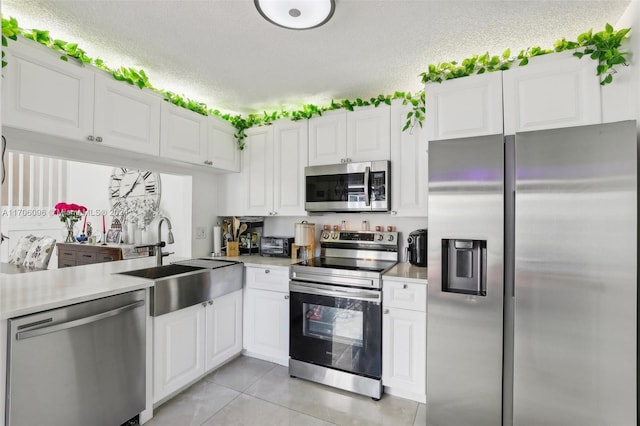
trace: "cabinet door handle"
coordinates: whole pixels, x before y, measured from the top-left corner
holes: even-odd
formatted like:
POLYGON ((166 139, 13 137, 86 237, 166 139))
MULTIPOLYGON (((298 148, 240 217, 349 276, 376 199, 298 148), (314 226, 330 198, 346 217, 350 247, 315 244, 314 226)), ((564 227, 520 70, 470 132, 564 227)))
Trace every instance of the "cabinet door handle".
POLYGON ((391 213, 390 211, 391 215, 397 215, 397 211, 391 211, 391 213))
POLYGON ((207 302, 203 302, 200 304, 204 307, 208 306, 207 305, 207 302))
POLYGON ((91 257, 91 255, 89 254, 82 254, 83 257, 91 257))
POLYGON ((90 136, 87 136, 87 140, 90 141, 94 141, 94 137, 92 135, 88 135, 90 136))
POLYGON ((213 300, 209 300, 208 303, 209 305, 213 305, 213 300))
POLYGON ((270 270, 266 269, 265 272, 265 274, 269 274, 270 272, 270 270))
POLYGON ((101 142, 103 141, 102 137, 97 136, 95 140, 97 141, 95 142, 101 142))
POLYGON ((291 297, 289 295, 285 295, 284 298, 286 300, 287 300, 291 297))
POLYGON ((384 309, 383 313, 385 314, 389 314, 389 309, 384 309))
POLYGON ((403 289, 407 289, 408 288, 408 284, 403 284, 402 287, 403 289))

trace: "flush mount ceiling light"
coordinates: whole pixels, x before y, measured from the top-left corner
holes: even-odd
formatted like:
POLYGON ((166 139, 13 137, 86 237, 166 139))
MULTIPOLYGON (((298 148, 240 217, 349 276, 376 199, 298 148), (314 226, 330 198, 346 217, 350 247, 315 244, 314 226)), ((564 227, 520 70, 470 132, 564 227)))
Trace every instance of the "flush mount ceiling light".
POLYGON ((333 14, 335 9, 335 0, 254 0, 254 4, 261 15, 268 21, 283 28, 301 30, 314 28, 322 25, 329 21, 333 14))

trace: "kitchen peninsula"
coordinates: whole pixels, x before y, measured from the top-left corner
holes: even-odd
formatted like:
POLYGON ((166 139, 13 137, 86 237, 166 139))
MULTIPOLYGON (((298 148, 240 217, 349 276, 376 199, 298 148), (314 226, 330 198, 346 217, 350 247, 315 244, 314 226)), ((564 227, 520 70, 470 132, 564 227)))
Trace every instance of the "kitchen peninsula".
MULTIPOLYGON (((0 363, 7 366, 8 319, 36 313, 137 290, 147 290, 154 282, 146 279, 117 274, 120 272, 154 266, 155 262, 153 256, 135 259, 50 270, 38 271, 20 274, 0 274, 0 363)), ((6 390, 3 385, 0 389, 0 418, 4 418, 6 390)), ((150 378, 149 370, 151 353, 148 340, 145 344, 147 348, 147 377, 150 378)), ((147 412, 151 415, 150 383, 147 383, 147 412)), ((5 384, 7 371, 3 368, 0 375, 0 381, 5 384)), ((169 261, 184 260, 178 257, 170 257, 169 261)), ((147 321, 147 336, 152 322, 147 321)), ((144 309, 148 318, 148 302, 144 309)), ((46 353, 40 356, 46 357, 46 353)))

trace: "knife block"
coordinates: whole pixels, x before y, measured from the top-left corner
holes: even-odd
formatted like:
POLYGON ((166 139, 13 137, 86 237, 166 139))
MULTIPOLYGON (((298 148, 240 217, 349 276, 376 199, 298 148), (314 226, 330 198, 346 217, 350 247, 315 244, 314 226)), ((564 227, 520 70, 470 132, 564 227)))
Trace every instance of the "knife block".
POLYGON ((316 244, 312 243, 308 245, 300 245, 292 244, 291 247, 292 247, 291 252, 292 260, 299 259, 299 255, 302 260, 310 259, 314 257, 315 249, 315 245, 316 244))

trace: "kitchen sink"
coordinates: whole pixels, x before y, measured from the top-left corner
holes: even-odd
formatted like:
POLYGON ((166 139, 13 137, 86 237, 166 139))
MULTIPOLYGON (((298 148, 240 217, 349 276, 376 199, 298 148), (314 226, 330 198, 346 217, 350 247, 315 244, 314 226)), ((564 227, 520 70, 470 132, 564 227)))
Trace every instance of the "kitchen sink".
POLYGON ((157 279, 186 273, 205 269, 202 267, 188 265, 174 264, 170 264, 168 265, 151 267, 135 270, 123 272, 119 273, 121 274, 134 276, 151 279, 157 279))
POLYGON ((158 316, 201 303, 204 304, 220 296, 242 289, 244 269, 242 263, 229 261, 213 261, 205 262, 200 258, 167 265, 122 272, 120 274, 140 277, 154 280, 154 285, 151 289, 150 310, 152 316, 158 316))

